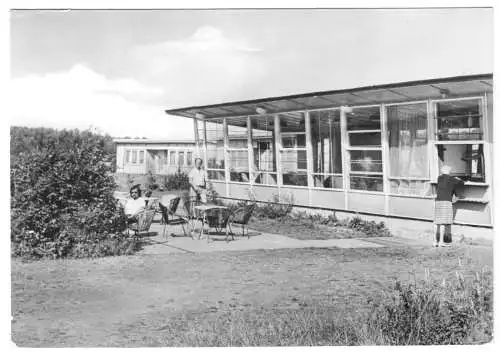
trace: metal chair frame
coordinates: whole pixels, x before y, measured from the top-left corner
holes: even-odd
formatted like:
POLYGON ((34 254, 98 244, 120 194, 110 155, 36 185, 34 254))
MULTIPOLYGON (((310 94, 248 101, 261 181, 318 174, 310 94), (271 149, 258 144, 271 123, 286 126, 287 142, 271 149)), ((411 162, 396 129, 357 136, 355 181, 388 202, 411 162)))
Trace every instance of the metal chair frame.
POLYGON ((241 225, 242 229, 242 236, 245 236, 245 226, 247 229, 247 238, 250 238, 248 230, 248 223, 256 207, 256 202, 240 207, 232 212, 229 222, 229 228, 232 234, 233 233, 232 228, 232 224, 237 224, 241 225), (235 220, 236 217, 241 216, 241 220, 235 220))
MULTIPOLYGON (((178 206, 180 202, 181 198, 178 196, 169 200, 169 205, 165 206, 160 201, 158 204, 162 216, 161 223, 164 225, 162 234, 165 239, 167 239, 166 229, 168 225, 181 225, 183 230, 184 236, 187 236, 188 233, 191 234, 190 227, 190 221, 189 216, 184 216, 177 213, 178 206), (187 224, 189 232, 186 233, 185 224, 187 224)), ((172 232, 171 236, 175 236, 172 232)))
POLYGON ((156 209, 145 209, 135 215, 138 221, 127 225, 127 230, 132 230, 134 233, 134 237, 138 237, 140 233, 144 232, 148 232, 148 233, 156 213, 156 209))

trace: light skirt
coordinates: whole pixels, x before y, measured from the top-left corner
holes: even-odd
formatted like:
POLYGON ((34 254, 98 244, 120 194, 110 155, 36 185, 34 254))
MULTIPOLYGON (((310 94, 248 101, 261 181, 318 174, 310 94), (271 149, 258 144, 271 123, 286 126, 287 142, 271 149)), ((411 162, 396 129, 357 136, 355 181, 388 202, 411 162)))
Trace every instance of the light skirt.
POLYGON ((445 224, 445 225, 454 223, 453 222, 453 207, 452 202, 448 201, 435 201, 435 210, 434 223, 437 224, 445 224))

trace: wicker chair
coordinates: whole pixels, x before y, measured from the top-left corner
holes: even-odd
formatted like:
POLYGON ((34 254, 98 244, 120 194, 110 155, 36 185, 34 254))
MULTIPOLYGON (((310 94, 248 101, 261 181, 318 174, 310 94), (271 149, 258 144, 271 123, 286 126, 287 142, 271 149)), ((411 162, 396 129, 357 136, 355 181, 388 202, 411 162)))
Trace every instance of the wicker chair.
POLYGON ((153 221, 156 211, 157 210, 151 209, 147 209, 140 212, 136 215, 137 221, 128 225, 128 230, 130 230, 134 232, 134 236, 137 237, 141 233, 148 232, 149 234, 149 230, 153 221))
MULTIPOLYGON (((246 235, 245 234, 245 228, 248 224, 249 221, 256 207, 256 203, 251 203, 251 204, 243 206, 235 210, 231 215, 229 221, 229 228, 232 234, 233 233, 232 228, 232 224, 237 224, 241 225, 242 229, 242 236, 246 235)), ((247 238, 250 238, 247 226, 247 228, 247 238)))
MULTIPOLYGON (((160 202, 158 205, 160 209, 161 215, 162 215, 161 222, 164 225, 163 230, 163 237, 167 239, 166 230, 169 225, 181 225, 185 236, 191 233, 189 229, 189 218, 190 217, 178 214, 177 211, 180 201, 180 197, 177 196, 170 199, 167 207, 160 202), (186 223, 188 227, 188 234, 186 231, 185 227, 186 223)), ((175 234, 171 232, 170 236, 175 236, 175 234)))
MULTIPOLYGON (((228 228, 229 224, 229 220, 231 213, 229 209, 225 208, 212 208, 214 209, 209 209, 204 212, 203 222, 210 228, 214 228, 217 233, 222 233, 224 229, 226 235, 225 240, 227 241, 230 235, 234 241, 234 236, 230 233, 228 228)), ((207 243, 209 240, 209 233, 207 233, 207 243)), ((200 235, 201 237, 201 230, 200 235)))

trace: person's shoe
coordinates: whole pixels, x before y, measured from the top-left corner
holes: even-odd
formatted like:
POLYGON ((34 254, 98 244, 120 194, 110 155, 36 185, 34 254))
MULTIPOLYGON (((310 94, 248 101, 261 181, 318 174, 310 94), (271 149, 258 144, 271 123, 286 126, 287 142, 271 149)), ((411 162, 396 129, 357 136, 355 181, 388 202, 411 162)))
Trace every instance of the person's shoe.
POLYGON ((443 242, 444 243, 440 243, 439 246, 442 247, 451 247, 451 243, 447 243, 443 242))
POLYGON ((438 247, 439 245, 439 243, 435 241, 433 243, 433 247, 438 247))

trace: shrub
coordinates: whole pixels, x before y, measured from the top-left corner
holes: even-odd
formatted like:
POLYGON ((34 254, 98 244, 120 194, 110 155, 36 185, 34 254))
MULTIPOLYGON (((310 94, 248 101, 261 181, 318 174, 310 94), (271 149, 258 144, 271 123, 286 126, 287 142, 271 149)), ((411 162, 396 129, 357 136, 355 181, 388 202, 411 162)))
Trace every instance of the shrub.
POLYGON ((125 240, 125 236, 118 234, 125 229, 125 218, 123 211, 119 209, 113 195, 116 186, 111 175, 111 168, 106 161, 105 145, 101 136, 88 132, 64 131, 52 132, 38 144, 20 152, 15 157, 11 169, 12 190, 11 205, 11 231, 12 251, 14 256, 44 257, 49 256, 55 258, 70 256, 75 245, 84 246, 101 242, 114 236, 115 241, 125 240))
POLYGON ((277 194, 272 194, 272 203, 266 203, 262 205, 257 206, 254 212, 255 217, 275 219, 279 219, 284 217, 290 213, 293 207, 293 196, 284 196, 282 201, 277 194))
POLYGON ((189 178, 187 174, 178 170, 175 174, 165 175, 163 179, 163 184, 166 190, 189 190, 189 178))
POLYGON ((368 333, 374 337, 379 337, 379 344, 402 345, 427 345, 450 344, 483 343, 491 340, 493 320, 492 299, 492 273, 483 270, 471 281, 465 281, 462 275, 457 272, 457 282, 453 285, 444 283, 441 287, 429 282, 419 288, 416 284, 402 285, 397 281, 395 289, 396 293, 392 300, 374 308, 367 325, 368 333))
POLYGON ((347 222, 343 222, 343 225, 345 225, 349 228, 360 231, 368 235, 372 236, 387 237, 391 236, 391 234, 387 227, 386 227, 384 222, 367 221, 360 218, 356 216, 347 222))

